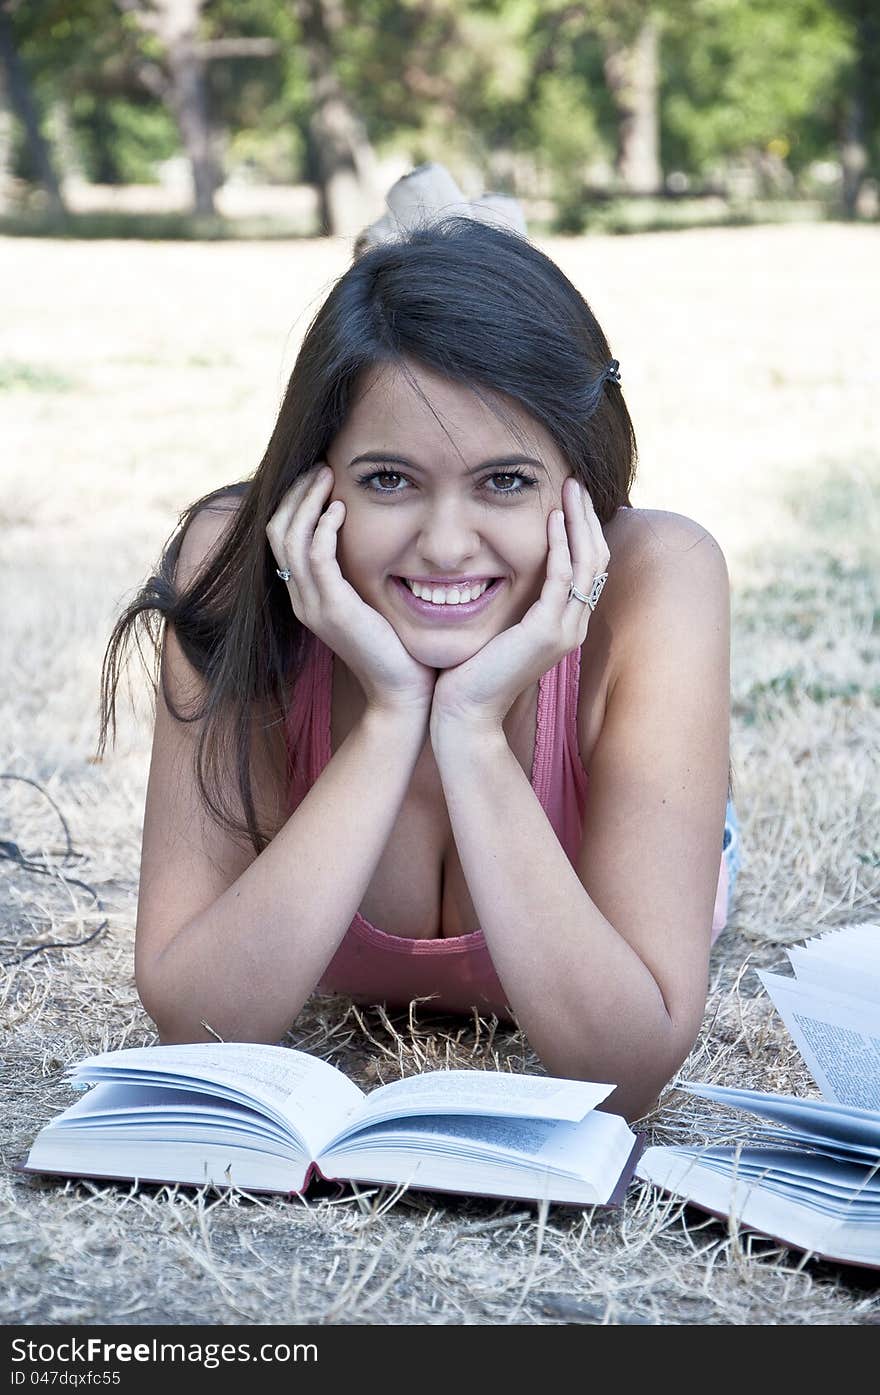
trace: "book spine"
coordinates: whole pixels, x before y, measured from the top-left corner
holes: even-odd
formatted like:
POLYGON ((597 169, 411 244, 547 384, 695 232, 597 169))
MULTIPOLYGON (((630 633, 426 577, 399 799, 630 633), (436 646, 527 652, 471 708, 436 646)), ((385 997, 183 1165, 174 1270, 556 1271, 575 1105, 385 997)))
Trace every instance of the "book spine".
POLYGON ((302 1191, 306 1191, 313 1181, 316 1181, 335 1186, 339 1195, 345 1191, 346 1182, 338 1178, 325 1175, 321 1170, 317 1163, 313 1161, 309 1164, 303 1184, 302 1191))

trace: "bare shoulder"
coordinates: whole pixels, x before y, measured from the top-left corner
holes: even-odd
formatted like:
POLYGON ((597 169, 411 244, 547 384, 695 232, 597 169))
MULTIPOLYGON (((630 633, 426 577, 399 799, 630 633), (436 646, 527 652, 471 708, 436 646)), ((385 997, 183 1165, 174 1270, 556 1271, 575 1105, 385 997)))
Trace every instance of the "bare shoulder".
POLYGON ((666 643, 674 643, 676 631, 697 626, 715 627, 729 620, 729 580, 723 551, 714 536, 696 520, 674 512, 650 509, 621 508, 603 528, 610 554, 607 581, 595 611, 581 653, 578 721, 582 761, 587 764, 602 726, 608 702, 618 680, 634 665, 644 665, 651 638, 662 634, 666 643))
POLYGON ((175 581, 180 588, 185 587, 213 554, 228 531, 243 502, 242 494, 231 490, 218 494, 200 508, 190 520, 179 544, 179 551, 175 568, 175 581))
POLYGON ((721 548, 708 530, 696 520, 675 512, 652 509, 620 508, 604 529, 616 571, 618 562, 626 578, 643 565, 691 551, 700 543, 706 544, 704 551, 721 548))

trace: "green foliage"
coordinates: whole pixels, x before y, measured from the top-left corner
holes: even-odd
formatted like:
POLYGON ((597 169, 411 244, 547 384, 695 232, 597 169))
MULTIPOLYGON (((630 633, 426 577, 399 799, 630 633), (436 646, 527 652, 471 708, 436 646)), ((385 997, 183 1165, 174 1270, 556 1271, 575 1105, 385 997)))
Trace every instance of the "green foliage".
POLYGON ((58 393, 70 391, 78 386, 74 379, 48 366, 8 360, 0 360, 0 392, 17 389, 38 392, 58 393))
POLYGON ((238 173, 271 183, 298 182, 305 178, 307 157, 305 132, 309 111, 307 73, 293 5, 284 0, 251 0, 244 6, 237 0, 208 0, 203 9, 205 39, 253 38, 275 40, 276 52, 267 55, 215 57, 207 65, 208 104, 213 125, 226 134, 225 172, 238 173))
POLYGON ((532 148, 542 154, 552 178, 552 195, 557 208, 556 230, 562 232, 580 232, 583 228, 587 162, 601 151, 601 144, 595 114, 588 102, 588 90, 582 77, 575 73, 548 74, 539 82, 531 110, 530 135, 532 148))
POLYGON ((835 138, 834 107, 838 84, 852 58, 852 27, 824 0, 728 0, 694 0, 689 6, 667 14, 663 32, 662 143, 664 167, 707 173, 722 160, 751 148, 766 149, 771 142, 796 168, 826 151, 835 138))
POLYGON ((122 95, 103 99, 88 91, 73 95, 70 112, 77 141, 78 153, 85 176, 93 182, 114 184, 149 183, 154 180, 157 163, 173 156, 179 150, 179 136, 172 115, 164 106, 152 101, 135 101, 122 95))

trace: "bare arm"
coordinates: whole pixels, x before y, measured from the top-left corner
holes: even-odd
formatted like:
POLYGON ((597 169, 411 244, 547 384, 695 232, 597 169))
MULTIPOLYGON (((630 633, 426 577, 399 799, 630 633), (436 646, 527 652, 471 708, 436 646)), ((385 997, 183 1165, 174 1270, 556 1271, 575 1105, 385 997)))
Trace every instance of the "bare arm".
MULTIPOLYGON (((179 723, 169 714, 160 687, 145 814, 136 946, 136 973, 139 993, 165 1044, 212 1039, 203 1022, 224 1040, 277 1041, 290 1025, 319 980, 355 914, 389 838, 424 740, 427 717, 369 707, 300 805, 259 856, 219 828, 201 808, 193 770, 199 725, 179 723)), ((285 794, 283 749, 254 754, 253 775, 257 809, 281 822, 285 794)), ((200 682, 169 626, 163 658, 174 703, 190 701, 200 682)), ((196 521, 185 539, 177 569, 197 567, 228 521, 219 514, 196 521)))
POLYGON ((576 867, 571 865, 504 735, 450 728, 434 745, 462 867, 495 965, 520 1025, 550 1073, 617 1084, 607 1107, 632 1119, 645 1112, 688 1053, 699 1028, 705 1001, 710 933, 723 830, 728 761, 729 693, 729 590, 723 554, 709 534, 693 546, 669 553, 652 552, 633 582, 638 595, 625 653, 591 760, 582 847, 576 867))

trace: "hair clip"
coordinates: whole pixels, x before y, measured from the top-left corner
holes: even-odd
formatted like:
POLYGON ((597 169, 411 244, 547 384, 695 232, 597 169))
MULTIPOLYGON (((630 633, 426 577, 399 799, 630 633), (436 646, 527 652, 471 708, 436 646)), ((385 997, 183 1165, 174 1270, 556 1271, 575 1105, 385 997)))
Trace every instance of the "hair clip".
POLYGON ((603 381, 609 381, 614 382, 619 385, 621 382, 620 368, 619 361, 615 359, 611 359, 606 366, 603 375, 603 381))

